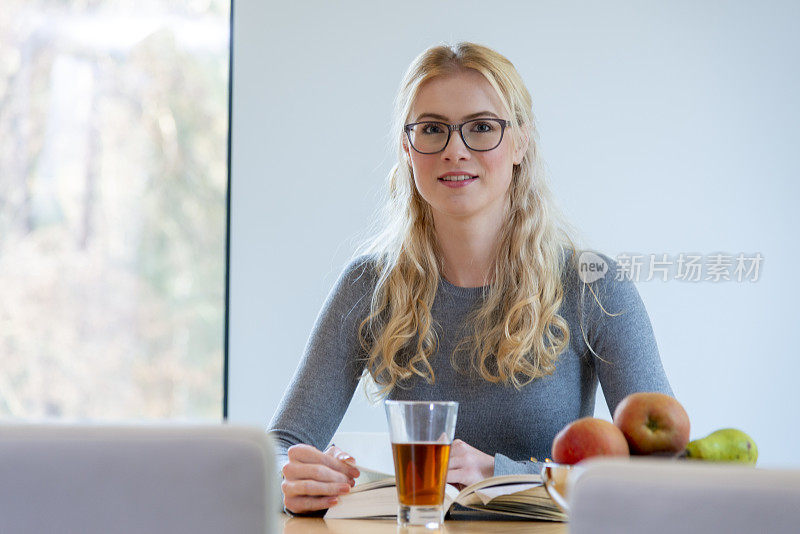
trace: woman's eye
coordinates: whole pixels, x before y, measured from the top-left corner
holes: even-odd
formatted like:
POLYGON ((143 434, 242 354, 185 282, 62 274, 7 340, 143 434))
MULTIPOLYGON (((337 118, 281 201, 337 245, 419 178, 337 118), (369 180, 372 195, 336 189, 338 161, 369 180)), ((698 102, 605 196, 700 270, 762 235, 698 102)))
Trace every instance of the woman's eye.
POLYGON ((440 125, 436 124, 427 124, 423 125, 421 130, 423 134, 437 134, 442 133, 442 129, 440 125))
POLYGON ((474 123, 473 124, 471 131, 478 133, 487 133, 492 132, 496 128, 495 124, 489 121, 483 121, 474 123))

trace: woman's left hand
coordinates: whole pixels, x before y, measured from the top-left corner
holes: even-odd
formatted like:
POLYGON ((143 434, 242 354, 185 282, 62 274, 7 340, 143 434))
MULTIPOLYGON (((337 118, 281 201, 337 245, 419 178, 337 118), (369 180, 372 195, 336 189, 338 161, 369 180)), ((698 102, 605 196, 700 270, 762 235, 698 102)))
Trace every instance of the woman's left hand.
POLYGON ((450 450, 450 456, 447 475, 447 483, 453 484, 460 489, 486 478, 493 476, 494 470, 494 457, 484 453, 459 439, 455 439, 452 443, 450 450))

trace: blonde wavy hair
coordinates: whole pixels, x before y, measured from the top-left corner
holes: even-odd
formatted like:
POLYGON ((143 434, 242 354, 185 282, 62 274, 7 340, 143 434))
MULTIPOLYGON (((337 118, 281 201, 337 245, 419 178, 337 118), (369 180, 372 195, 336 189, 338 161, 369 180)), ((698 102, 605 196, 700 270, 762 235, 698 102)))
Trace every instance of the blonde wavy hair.
POLYGON ((498 245, 491 283, 480 307, 471 314, 472 334, 460 341, 450 361, 459 369, 458 354, 471 353, 470 366, 488 382, 509 384, 518 389, 536 378, 553 373, 557 357, 570 343, 569 323, 557 313, 564 297, 563 277, 567 250, 571 250, 570 260, 576 265, 578 255, 572 235, 578 234, 557 209, 548 186, 540 154, 531 97, 514 65, 500 53, 478 44, 463 42, 455 44, 430 47, 418 56, 407 69, 395 101, 390 141, 397 152, 397 161, 388 174, 388 191, 377 230, 355 255, 369 255, 377 277, 368 315, 359 325, 359 338, 367 359, 364 373, 378 386, 377 397, 384 397, 404 380, 417 375, 432 383, 436 380, 430 361, 437 350, 438 341, 431 310, 441 276, 442 258, 437 243, 431 209, 415 187, 412 168, 403 151, 404 128, 421 85, 431 79, 471 68, 484 76, 498 94, 512 123, 509 131, 514 143, 527 143, 527 150, 520 164, 515 166, 509 191, 507 216, 498 245))

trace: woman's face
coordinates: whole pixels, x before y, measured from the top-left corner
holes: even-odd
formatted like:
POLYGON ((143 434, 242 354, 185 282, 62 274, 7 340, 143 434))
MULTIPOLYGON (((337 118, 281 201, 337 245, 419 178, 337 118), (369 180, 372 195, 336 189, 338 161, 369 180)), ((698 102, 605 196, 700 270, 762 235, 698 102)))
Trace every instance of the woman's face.
MULTIPOLYGON (((436 219, 444 217, 461 220, 480 218, 498 220, 504 216, 514 163, 520 163, 526 147, 515 150, 508 126, 499 145, 488 152, 473 151, 466 147, 458 131, 453 131, 446 147, 441 153, 421 154, 408 144, 408 138, 404 137, 404 148, 410 160, 417 190, 432 209, 436 219), (475 177, 464 181, 454 181, 455 175, 469 175, 475 177)), ((469 69, 427 81, 420 87, 407 123, 431 120, 455 125, 474 118, 511 119, 504 113, 501 101, 488 81, 477 71, 469 69)))

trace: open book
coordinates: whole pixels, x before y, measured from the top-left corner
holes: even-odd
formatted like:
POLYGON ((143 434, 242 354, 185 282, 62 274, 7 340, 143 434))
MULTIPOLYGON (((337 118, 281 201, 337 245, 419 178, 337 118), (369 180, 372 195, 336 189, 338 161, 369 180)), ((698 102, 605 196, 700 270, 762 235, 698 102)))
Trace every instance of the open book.
MULTIPOLYGON (((549 496, 542 483, 541 476, 533 474, 499 476, 488 478, 467 487, 460 491, 454 486, 448 484, 445 489, 444 508, 448 513, 455 502, 467 508, 519 518, 556 521, 566 521, 566 516, 549 496)), ((361 473, 356 485, 349 493, 339 497, 339 502, 327 511, 324 519, 382 518, 397 517, 398 501, 395 477, 359 466, 361 473)))

